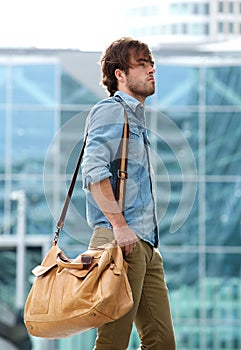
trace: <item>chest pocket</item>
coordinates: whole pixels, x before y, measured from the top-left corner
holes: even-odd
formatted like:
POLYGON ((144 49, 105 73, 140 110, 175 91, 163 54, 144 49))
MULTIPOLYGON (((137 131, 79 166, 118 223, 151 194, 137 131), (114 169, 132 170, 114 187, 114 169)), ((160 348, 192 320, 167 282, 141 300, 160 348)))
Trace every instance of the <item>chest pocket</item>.
POLYGON ((128 158, 134 160, 136 160, 138 162, 142 162, 145 151, 145 142, 143 133, 143 129, 139 127, 136 125, 130 125, 129 140, 128 158))

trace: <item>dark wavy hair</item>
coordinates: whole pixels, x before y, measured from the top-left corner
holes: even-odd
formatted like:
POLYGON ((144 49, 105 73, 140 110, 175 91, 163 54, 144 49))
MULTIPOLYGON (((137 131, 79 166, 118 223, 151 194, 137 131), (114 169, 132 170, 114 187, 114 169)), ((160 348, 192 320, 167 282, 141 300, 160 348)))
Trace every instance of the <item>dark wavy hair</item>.
POLYGON ((135 40, 129 37, 123 37, 118 40, 114 41, 105 51, 102 56, 100 60, 100 64, 102 69, 102 80, 101 82, 104 87, 106 87, 111 97, 117 90, 117 86, 118 82, 115 76, 115 70, 118 69, 123 70, 127 75, 130 67, 131 67, 129 62, 130 60, 130 53, 133 53, 136 58, 141 54, 150 59, 151 62, 152 58, 151 52, 148 45, 138 40, 135 40))

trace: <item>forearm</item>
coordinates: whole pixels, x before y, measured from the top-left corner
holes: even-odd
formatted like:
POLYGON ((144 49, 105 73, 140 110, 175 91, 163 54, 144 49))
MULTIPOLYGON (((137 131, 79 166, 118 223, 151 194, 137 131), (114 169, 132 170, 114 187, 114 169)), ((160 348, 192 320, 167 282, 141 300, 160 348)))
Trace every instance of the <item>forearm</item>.
POLYGON ((127 226, 127 224, 119 206, 115 198, 109 178, 108 178, 101 181, 96 184, 90 184, 90 190, 95 201, 99 207, 111 224, 113 228, 115 228, 127 226))
POLYGON ((108 178, 95 184, 90 184, 90 190, 92 195, 100 209, 104 214, 111 224, 113 228, 113 233, 115 238, 117 242, 122 248, 124 253, 127 255, 132 252, 137 242, 138 238, 134 232, 129 228, 118 204, 115 198, 109 178, 108 178))

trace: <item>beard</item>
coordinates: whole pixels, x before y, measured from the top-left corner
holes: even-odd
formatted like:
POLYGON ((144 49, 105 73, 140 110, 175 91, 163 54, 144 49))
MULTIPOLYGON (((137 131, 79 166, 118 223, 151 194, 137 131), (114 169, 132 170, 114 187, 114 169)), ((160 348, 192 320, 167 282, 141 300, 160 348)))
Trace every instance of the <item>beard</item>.
POLYGON ((127 76, 127 80, 126 82, 127 87, 132 94, 136 96, 140 96, 144 98, 145 98, 154 94, 155 92, 155 82, 154 82, 147 80, 142 81, 135 79, 131 78, 127 76))

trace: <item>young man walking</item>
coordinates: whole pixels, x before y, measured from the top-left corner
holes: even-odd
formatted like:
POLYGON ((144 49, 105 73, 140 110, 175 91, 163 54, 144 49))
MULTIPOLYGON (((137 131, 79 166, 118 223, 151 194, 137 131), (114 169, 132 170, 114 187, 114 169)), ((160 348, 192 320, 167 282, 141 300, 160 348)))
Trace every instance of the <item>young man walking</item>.
POLYGON ((140 338, 140 349, 155 350, 175 350, 175 341, 167 289, 164 276, 162 258, 157 248, 158 244, 158 230, 156 218, 149 151, 149 141, 145 125, 145 112, 144 107, 145 99, 155 92, 154 64, 151 52, 147 45, 139 41, 128 38, 121 38, 110 45, 101 57, 102 83, 108 90, 110 97, 101 101, 94 106, 88 117, 88 137, 82 167, 83 180, 87 201, 87 221, 94 231, 90 243, 90 247, 97 247, 115 239, 117 244, 121 246, 125 260, 129 263, 128 277, 132 291, 134 302, 134 306, 127 314, 117 321, 111 322, 99 328, 94 350, 122 350, 127 349, 132 328, 134 322, 140 338), (129 128, 128 163, 125 196, 125 204, 123 213, 115 198, 115 193, 118 170, 118 149, 122 135, 124 120, 124 108, 128 116, 129 128))

